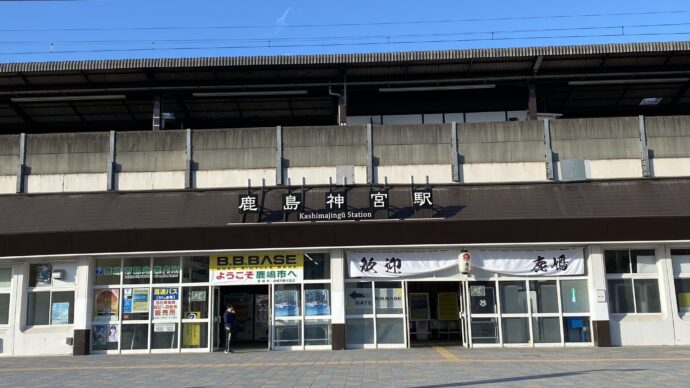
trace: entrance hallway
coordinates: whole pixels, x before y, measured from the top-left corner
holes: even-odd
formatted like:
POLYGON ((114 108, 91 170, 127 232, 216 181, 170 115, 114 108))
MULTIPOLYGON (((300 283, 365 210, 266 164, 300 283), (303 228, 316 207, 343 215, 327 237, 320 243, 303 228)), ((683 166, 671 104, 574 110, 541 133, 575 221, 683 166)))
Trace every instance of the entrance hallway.
POLYGON ((486 386, 509 384, 516 386, 638 386, 673 387, 685 386, 690 378, 690 370, 686 366, 690 360, 690 347, 577 348, 469 349, 458 347, 422 347, 410 349, 283 352, 239 351, 234 354, 205 353, 132 355, 125 357, 97 355, 77 357, 20 357, 3 359, 0 369, 0 381, 7 386, 48 387, 58 385, 82 385, 95 382, 104 387, 139 386, 194 387, 266 387, 270 386, 293 387, 359 386, 374 387, 380 386, 419 387, 486 386))

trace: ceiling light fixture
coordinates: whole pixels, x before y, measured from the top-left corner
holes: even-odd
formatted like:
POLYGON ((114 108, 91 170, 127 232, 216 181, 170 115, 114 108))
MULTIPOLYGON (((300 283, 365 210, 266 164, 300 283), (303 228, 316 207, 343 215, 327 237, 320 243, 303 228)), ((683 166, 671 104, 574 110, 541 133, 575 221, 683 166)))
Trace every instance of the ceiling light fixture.
POLYGON ((284 90, 282 91, 250 91, 228 92, 200 92, 192 93, 193 97, 198 97, 202 98, 209 97, 228 97, 271 96, 294 95, 304 95, 308 94, 307 90, 284 90))
POLYGON ((432 86, 410 87, 395 87, 379 88, 378 92, 409 92, 432 91, 459 90, 489 89, 493 89, 497 86, 494 84, 476 84, 474 85, 464 85, 442 86, 432 86))
POLYGON ((45 102, 58 102, 81 101, 109 100, 125 100, 127 96, 123 95, 88 95, 86 96, 62 96, 40 97, 14 97, 9 100, 15 103, 45 102))
POLYGON ((632 84, 642 84, 665 83, 679 83, 686 82, 690 80, 690 78, 658 78, 656 79, 630 79, 608 80, 598 80, 576 81, 569 81, 568 84, 570 86, 582 86, 605 85, 632 84))

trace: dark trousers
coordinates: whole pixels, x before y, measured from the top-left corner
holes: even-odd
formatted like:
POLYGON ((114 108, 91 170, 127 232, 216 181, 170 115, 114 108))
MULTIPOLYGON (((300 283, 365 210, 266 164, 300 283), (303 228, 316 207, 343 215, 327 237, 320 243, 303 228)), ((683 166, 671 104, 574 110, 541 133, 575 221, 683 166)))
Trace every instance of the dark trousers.
POLYGON ((231 349, 231 345, 233 336, 233 334, 231 330, 226 330, 226 339, 225 350, 228 351, 231 349))

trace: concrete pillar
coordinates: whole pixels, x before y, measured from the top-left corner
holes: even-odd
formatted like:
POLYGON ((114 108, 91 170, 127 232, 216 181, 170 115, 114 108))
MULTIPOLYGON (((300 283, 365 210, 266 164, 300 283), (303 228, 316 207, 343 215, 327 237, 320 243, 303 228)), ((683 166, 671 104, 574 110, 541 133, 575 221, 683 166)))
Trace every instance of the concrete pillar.
POLYGON ((528 120, 537 120, 538 118, 537 98, 535 85, 532 83, 528 83, 528 120))
POLYGON ((586 251, 587 259, 588 287, 590 291, 590 308, 593 331, 592 335, 595 346, 602 347, 606 347, 611 346, 611 338, 608 297, 603 249, 600 245, 588 246, 586 251))
POLYGON ((93 315, 93 308, 91 288, 92 274, 90 258, 86 257, 80 257, 77 261, 77 267, 75 279, 75 297, 74 318, 73 355, 88 355, 90 351, 90 341, 91 319, 93 315))
POLYGON ((153 103, 152 124, 152 130, 159 130, 164 129, 164 121, 162 118, 162 96, 158 95, 154 97, 153 103))
POLYGON ((335 249, 330 251, 331 269, 331 314, 332 336, 332 350, 341 350, 345 349, 345 257, 343 249, 335 249))

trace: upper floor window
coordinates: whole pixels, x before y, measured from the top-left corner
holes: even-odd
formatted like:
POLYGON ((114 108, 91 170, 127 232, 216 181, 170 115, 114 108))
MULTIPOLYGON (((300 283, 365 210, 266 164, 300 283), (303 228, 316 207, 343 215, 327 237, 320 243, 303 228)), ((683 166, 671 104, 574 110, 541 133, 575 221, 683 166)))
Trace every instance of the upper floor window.
POLYGON ((74 289, 74 277, 76 270, 76 264, 71 262, 63 262, 59 263, 47 263, 31 264, 29 268, 29 282, 26 326, 43 325, 64 325, 73 323, 75 294, 74 289))
POLYGON ((661 313, 661 308, 656 255, 654 249, 642 249, 638 250, 605 250, 605 262, 610 312, 616 314, 643 313, 661 313))

